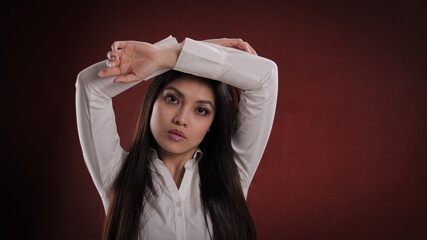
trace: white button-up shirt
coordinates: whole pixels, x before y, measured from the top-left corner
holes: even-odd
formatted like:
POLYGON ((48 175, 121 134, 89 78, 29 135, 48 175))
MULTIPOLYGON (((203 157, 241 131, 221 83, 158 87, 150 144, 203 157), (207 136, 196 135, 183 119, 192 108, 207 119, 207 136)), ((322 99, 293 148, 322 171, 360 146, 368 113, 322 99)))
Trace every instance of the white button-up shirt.
MULTIPOLYGON (((181 52, 174 69, 180 71, 203 77, 221 81, 242 89, 235 124, 237 130, 232 137, 232 146, 235 152, 235 159, 241 178, 243 191, 246 198, 250 184, 264 152, 272 127, 277 100, 278 80, 277 65, 270 60, 238 50, 204 42, 197 41, 187 38, 184 42, 181 52)), ((78 131, 84 158, 86 164, 101 198, 106 212, 109 204, 108 194, 127 154, 120 145, 120 140, 117 131, 112 103, 113 97, 137 84, 142 81, 125 84, 113 84, 114 77, 100 78, 96 74, 106 66, 105 61, 93 65, 79 73, 76 83, 76 107, 78 131)), ((152 179, 159 195, 154 201, 146 203, 141 221, 144 225, 140 233, 140 239, 160 239, 164 240, 173 239, 209 239, 208 228, 212 230, 210 219, 207 227, 205 221, 200 197, 198 159, 204 154, 199 151, 185 165, 185 172, 179 190, 163 161, 158 158, 157 154, 153 149, 151 156, 154 163, 152 179)), ((171 36, 155 44, 157 45, 174 48, 180 47, 176 39, 171 36)), ((156 71, 149 79, 168 70, 168 69, 156 71)))

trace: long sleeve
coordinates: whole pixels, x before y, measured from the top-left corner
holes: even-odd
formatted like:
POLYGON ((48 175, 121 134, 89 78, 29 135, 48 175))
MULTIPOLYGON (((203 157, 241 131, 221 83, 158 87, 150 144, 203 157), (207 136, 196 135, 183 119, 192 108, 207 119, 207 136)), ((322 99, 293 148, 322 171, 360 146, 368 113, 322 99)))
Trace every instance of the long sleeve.
POLYGON ((187 38, 184 43, 182 50, 174 69, 180 71, 224 82, 231 85, 242 89, 235 123, 236 131, 232 138, 232 146, 236 154, 235 159, 241 175, 243 192, 246 198, 250 184, 264 152, 272 127, 276 108, 278 87, 278 70, 276 65, 273 61, 238 50, 204 42, 195 41, 191 39, 187 38))
MULTIPOLYGON (((111 99, 115 96, 139 83, 140 81, 127 84, 117 84, 113 83, 114 77, 103 78, 99 78, 97 74, 99 71, 105 69, 105 60, 87 68, 79 73, 76 82, 76 109, 78 132, 85 162, 96 187, 102 199, 105 211, 108 209, 108 193, 115 178, 127 154, 120 145, 120 139, 117 131, 114 112, 111 99)), ((172 48, 179 48, 179 44, 174 37, 171 36, 155 44, 172 48)), ((166 69, 157 72, 143 80, 147 80, 168 70, 166 69)))

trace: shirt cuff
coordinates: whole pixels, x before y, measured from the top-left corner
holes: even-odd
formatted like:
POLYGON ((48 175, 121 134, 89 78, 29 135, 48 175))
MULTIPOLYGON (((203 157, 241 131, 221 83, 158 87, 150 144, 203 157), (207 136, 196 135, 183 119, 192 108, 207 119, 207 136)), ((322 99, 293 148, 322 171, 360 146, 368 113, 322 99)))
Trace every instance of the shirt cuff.
POLYGON ((166 38, 158 42, 154 43, 154 45, 159 46, 163 46, 172 48, 177 49, 181 48, 180 47, 178 42, 175 37, 174 37, 171 35, 166 38))
POLYGON ((222 53, 220 49, 215 47, 210 44, 204 42, 196 41, 187 37, 184 41, 182 49, 175 66, 173 69, 179 71, 183 72, 188 73, 202 77, 213 79, 217 79, 221 73, 224 66, 225 60, 226 55, 222 53))
MULTIPOLYGON (((180 46, 176 38, 171 35, 166 38, 158 42, 153 44, 153 45, 167 47, 175 49, 180 49, 180 46)), ((162 70, 158 70, 149 76, 144 79, 144 80, 148 80, 169 70, 171 69, 160 69, 162 70)))

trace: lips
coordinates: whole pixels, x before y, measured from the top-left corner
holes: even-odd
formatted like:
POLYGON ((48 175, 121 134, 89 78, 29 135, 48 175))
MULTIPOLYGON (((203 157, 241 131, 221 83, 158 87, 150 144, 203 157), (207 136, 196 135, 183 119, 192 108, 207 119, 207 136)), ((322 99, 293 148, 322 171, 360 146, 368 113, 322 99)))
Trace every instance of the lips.
POLYGON ((176 129, 172 129, 174 130, 169 130, 168 133, 169 137, 176 141, 181 141, 185 139, 186 138, 183 132, 180 131, 176 129))

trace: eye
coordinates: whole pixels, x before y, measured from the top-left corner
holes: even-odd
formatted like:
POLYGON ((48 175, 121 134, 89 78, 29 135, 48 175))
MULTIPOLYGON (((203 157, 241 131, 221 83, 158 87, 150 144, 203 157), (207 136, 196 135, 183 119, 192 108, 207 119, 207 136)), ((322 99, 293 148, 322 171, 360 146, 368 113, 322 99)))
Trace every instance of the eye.
POLYGON ((166 95, 165 98, 166 102, 171 103, 178 103, 178 98, 172 95, 166 95))
POLYGON ((197 109, 196 107, 196 112, 201 115, 205 115, 209 114, 209 111, 206 109, 202 107, 198 107, 197 109))

